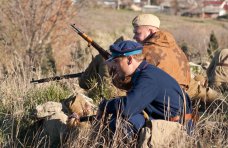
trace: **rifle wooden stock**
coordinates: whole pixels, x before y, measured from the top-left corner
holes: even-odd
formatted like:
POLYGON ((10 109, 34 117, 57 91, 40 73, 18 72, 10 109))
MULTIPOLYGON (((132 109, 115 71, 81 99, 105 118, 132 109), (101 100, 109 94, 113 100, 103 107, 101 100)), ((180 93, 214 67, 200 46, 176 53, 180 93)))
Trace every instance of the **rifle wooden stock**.
POLYGON ((80 36, 88 42, 88 45, 92 45, 96 50, 97 48, 97 50, 102 56, 102 57, 106 60, 112 56, 104 49, 94 41, 91 39, 93 38, 91 38, 79 29, 76 27, 75 28, 75 24, 71 24, 71 26, 75 31, 76 33, 80 35, 80 36))
POLYGON ((73 78, 80 77, 81 76, 83 72, 79 73, 73 74, 61 75, 63 76, 57 76, 46 78, 35 80, 30 81, 30 83, 35 83, 35 84, 47 82, 51 81, 55 81, 65 79, 73 78))

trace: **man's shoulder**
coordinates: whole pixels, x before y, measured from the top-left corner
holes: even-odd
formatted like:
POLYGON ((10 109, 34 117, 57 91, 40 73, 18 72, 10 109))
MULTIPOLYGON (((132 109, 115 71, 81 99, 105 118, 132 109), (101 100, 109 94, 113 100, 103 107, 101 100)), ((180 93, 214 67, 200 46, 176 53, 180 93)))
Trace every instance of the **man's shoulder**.
POLYGON ((178 82, 171 76, 167 73, 161 69, 153 65, 149 64, 148 64, 147 68, 145 68, 141 74, 141 78, 143 79, 142 83, 143 83, 149 87, 154 87, 150 85, 153 85, 160 86, 159 90, 160 89, 171 88, 179 88, 178 82))
POLYGON ((168 47, 173 44, 176 44, 176 42, 172 34, 167 31, 163 30, 158 30, 160 31, 157 31, 152 37, 145 41, 144 45, 146 48, 146 46, 150 48, 153 47, 168 47))
POLYGON ((154 36, 160 36, 164 37, 175 38, 173 36, 169 31, 165 30, 160 30, 154 34, 156 35, 154 36))
POLYGON ((167 73, 158 67, 154 65, 148 63, 147 67, 145 68, 144 73, 147 74, 152 77, 155 75, 159 77, 163 77, 165 75, 169 75, 167 73), (152 73, 154 74, 151 74, 152 73))

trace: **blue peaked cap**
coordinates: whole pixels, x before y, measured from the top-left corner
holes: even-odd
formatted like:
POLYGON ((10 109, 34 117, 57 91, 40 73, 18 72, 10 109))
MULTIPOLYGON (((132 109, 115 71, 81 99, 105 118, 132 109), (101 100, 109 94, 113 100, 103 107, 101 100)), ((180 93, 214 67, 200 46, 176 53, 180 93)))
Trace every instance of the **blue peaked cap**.
POLYGON ((126 41, 122 41, 117 43, 110 46, 110 48, 109 48, 112 54, 112 57, 107 61, 110 61, 116 57, 123 56, 128 56, 137 54, 141 54, 142 52, 143 46, 140 44, 136 42, 128 40, 124 40, 126 41))

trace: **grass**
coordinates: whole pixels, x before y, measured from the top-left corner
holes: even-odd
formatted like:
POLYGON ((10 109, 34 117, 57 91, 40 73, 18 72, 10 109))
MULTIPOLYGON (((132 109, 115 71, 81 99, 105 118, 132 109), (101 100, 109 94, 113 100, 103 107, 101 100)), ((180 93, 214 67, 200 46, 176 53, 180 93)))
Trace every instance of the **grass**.
MULTIPOLYGON (((17 78, 17 82, 14 77, 9 77, 2 80, 0 90, 1 94, 0 117, 0 143, 2 147, 44 147, 55 147, 54 145, 50 145, 48 138, 44 136, 40 130, 33 130, 38 128, 37 121, 32 118, 31 114, 36 105, 44 103, 48 101, 54 101, 58 102, 63 99, 67 98, 70 94, 79 89, 77 85, 75 87, 75 81, 68 80, 64 81, 48 83, 39 85, 29 84, 19 72, 15 77, 17 78)), ((196 127, 192 136, 187 138, 189 140, 179 139, 178 145, 172 145, 169 147, 193 147, 200 145, 203 147, 211 147, 216 146, 223 147, 227 146, 228 125, 227 124, 228 117, 227 108, 228 100, 226 96, 220 98, 223 102, 221 103, 215 102, 204 112, 200 115, 200 119, 196 127)), ((105 147, 135 147, 137 138, 132 141, 124 141, 124 135, 121 135, 121 130, 118 134, 111 138, 107 137, 107 126, 103 126, 98 130, 93 128, 83 129, 78 129, 75 131, 68 132, 69 135, 59 143, 59 147, 79 147, 83 148, 90 147, 100 147, 101 145, 105 147)), ((104 85, 102 90, 95 88, 92 93, 91 97, 95 99, 99 99, 98 93, 99 94, 101 90, 109 98, 111 94, 104 85)), ((19 69, 24 73, 27 73, 23 69, 19 69)))
POLYGON ((19 99, 11 100, 13 101, 5 102, 4 105, 1 101, 0 113, 1 111, 0 115, 1 125, 0 123, 1 131, 1 137, 3 145, 7 145, 9 141, 17 143, 21 140, 23 141, 28 131, 30 126, 36 121, 32 119, 32 114, 34 109, 37 105, 42 104, 48 101, 52 101, 59 102, 61 98, 62 99, 67 98, 65 97, 69 95, 69 91, 62 86, 52 84, 52 85, 45 87, 39 88, 29 89, 23 98, 19 99))
MULTIPOLYGON (((0 147, 41 147, 45 145, 45 147, 50 147, 48 138, 43 135, 41 131, 34 132, 33 130, 37 129, 37 121, 32 118, 31 114, 35 106, 50 101, 54 101, 58 102, 73 93, 78 92, 83 92, 79 87, 76 79, 72 80, 62 80, 64 81, 35 85, 29 83, 33 76, 40 77, 44 77, 38 67, 36 72, 31 72, 29 65, 25 60, 23 56, 19 54, 8 56, 11 58, 6 58, 5 54, 1 54, 2 59, 0 64, 5 64, 6 73, 1 70, 0 78, 0 147)), ((123 35, 130 39, 132 38, 132 31, 131 20, 140 12, 134 12, 126 10, 117 11, 106 9, 88 9, 85 11, 80 11, 76 18, 73 19, 81 29, 95 39, 99 44, 106 49, 118 37, 123 35)), ((161 27, 172 32, 179 43, 186 42, 190 48, 196 52, 200 51, 203 58, 211 31, 213 29, 221 47, 228 47, 227 39, 228 37, 228 32, 227 30, 228 22, 221 22, 214 20, 205 20, 193 18, 176 17, 162 14, 157 14, 161 19, 161 27)), ((228 136, 227 123, 228 118, 227 107, 228 102, 227 95, 224 95, 222 104, 216 102, 206 111, 202 113, 193 135, 186 140, 181 141, 178 145, 174 145, 171 147, 197 147, 199 144, 202 147, 227 147, 228 136)), ((53 45, 58 69, 58 73, 72 73, 84 70, 91 60, 91 55, 98 53, 92 48, 82 51, 87 45, 84 40, 77 36, 66 24, 66 30, 70 32, 67 36, 62 37, 68 39, 65 43, 59 42, 53 45), (70 51, 74 51, 77 56, 74 62, 79 67, 67 69, 66 65, 72 62, 70 55, 70 51), (79 52, 83 53, 83 62, 79 52)), ((60 147, 78 147, 82 148, 87 147, 132 147, 136 144, 134 140, 125 142, 120 132, 112 138, 108 138, 105 132, 108 129, 105 127, 94 131, 94 128, 82 129, 77 129, 75 134, 73 129, 66 139, 60 142, 60 147), (98 135, 94 138, 94 132, 98 135)), ((96 87, 86 93, 94 99, 99 101, 101 91, 107 99, 115 95, 104 85, 101 87, 96 87)), ((1 46, 1 51, 8 50, 1 46)))

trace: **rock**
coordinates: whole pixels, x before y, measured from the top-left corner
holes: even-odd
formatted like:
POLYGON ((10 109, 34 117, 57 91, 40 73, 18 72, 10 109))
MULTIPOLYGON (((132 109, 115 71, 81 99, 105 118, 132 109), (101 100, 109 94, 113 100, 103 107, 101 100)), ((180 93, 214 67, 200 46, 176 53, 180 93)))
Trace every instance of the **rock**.
POLYGON ((62 104, 61 103, 49 101, 50 102, 47 102, 41 105, 38 105, 36 108, 36 114, 37 118, 43 118, 49 116, 50 116, 56 113, 61 112, 62 108, 62 104))
POLYGON ((174 146, 176 142, 183 140, 187 137, 187 132, 184 130, 182 125, 176 122, 172 122, 164 120, 153 120, 151 121, 147 121, 149 122, 146 127, 145 127, 140 131, 139 135, 139 139, 137 147, 143 148, 156 147, 172 147, 173 144, 174 146))
POLYGON ((50 140, 50 143, 52 147, 54 147, 58 145, 61 140, 63 140, 64 135, 68 133, 66 132, 73 127, 80 128, 86 128, 90 127, 90 122, 86 122, 80 123, 75 120, 75 118, 68 120, 68 116, 72 113, 76 113, 77 115, 82 116, 93 115, 94 113, 93 109, 96 106, 92 104, 93 100, 86 96, 82 94, 78 94, 76 95, 72 95, 66 99, 62 102, 61 103, 55 102, 50 101, 36 107, 35 114, 36 118, 41 119, 43 120, 42 125, 42 129, 45 135, 47 135, 50 140))
POLYGON ((44 122, 43 123, 43 129, 45 134, 49 136, 51 144, 52 145, 60 142, 65 133, 67 129, 66 121, 67 123, 68 116, 61 111, 59 112, 57 112, 50 116, 46 118, 44 122))

